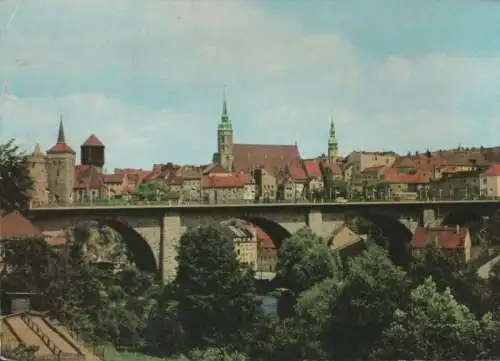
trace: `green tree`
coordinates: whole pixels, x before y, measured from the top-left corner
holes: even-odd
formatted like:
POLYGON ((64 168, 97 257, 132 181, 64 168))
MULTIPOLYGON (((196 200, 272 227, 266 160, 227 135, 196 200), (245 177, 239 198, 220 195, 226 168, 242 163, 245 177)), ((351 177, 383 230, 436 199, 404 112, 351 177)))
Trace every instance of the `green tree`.
POLYGON ((358 256, 350 260, 345 280, 342 287, 342 291, 335 301, 330 304, 330 319, 323 335, 324 347, 333 359, 359 359, 367 357, 371 347, 379 338, 382 332, 392 321, 394 310, 404 304, 407 287, 407 282, 405 278, 405 272, 393 265, 385 251, 379 247, 372 244, 358 256))
POLYGON ((236 256, 233 240, 225 237, 220 225, 208 225, 190 229, 181 237, 177 259, 178 267, 175 282, 175 300, 177 301, 178 319, 185 336, 185 344, 189 349, 194 348, 219 347, 223 345, 229 345, 236 346, 240 345, 246 334, 250 331, 258 313, 262 312, 260 308, 260 302, 256 297, 253 271, 241 265, 236 256))
POLYGON ((31 197, 31 192, 33 188, 33 182, 28 169, 25 155, 20 152, 19 147, 14 143, 13 139, 4 144, 0 144, 0 210, 9 212, 13 210, 24 210, 28 208, 31 197))
POLYGON ((141 200, 153 201, 160 200, 164 199, 165 195, 169 192, 169 188, 165 182, 159 181, 141 181, 138 185, 134 190, 134 196, 141 200))
POLYGON ((418 254, 414 256, 410 264, 408 275, 413 287, 423 283, 430 275, 436 284, 439 291, 443 291, 449 286, 453 295, 459 302, 467 306, 477 315, 481 315, 489 309, 490 305, 490 299, 486 288, 481 279, 477 275, 477 269, 466 264, 460 259, 460 255, 455 252, 450 252, 431 245, 420 250, 418 254))
POLYGON ((479 320, 464 306, 456 301, 449 289, 439 292, 435 283, 430 276, 426 281, 411 292, 409 303, 401 309, 397 309, 394 314, 394 319, 390 325, 383 333, 381 339, 370 355, 372 359, 427 359, 432 360, 449 359, 453 360, 468 359, 476 359, 491 356, 488 349, 491 345, 484 343, 488 338, 487 333, 491 332, 498 333, 498 324, 488 315, 479 320))
POLYGON ((296 295, 318 283, 328 278, 340 278, 342 269, 340 259, 337 252, 332 251, 326 243, 324 239, 314 234, 308 227, 304 227, 290 237, 285 240, 278 251, 277 276, 277 283, 291 291, 296 295))

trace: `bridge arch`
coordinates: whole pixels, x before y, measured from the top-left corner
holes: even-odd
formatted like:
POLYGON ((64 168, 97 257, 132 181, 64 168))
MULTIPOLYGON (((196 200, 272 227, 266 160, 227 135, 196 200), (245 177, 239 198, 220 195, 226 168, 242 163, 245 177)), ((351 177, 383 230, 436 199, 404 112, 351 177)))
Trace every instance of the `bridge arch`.
MULTIPOLYGON (((158 273, 158 265, 153 251, 147 241, 131 226, 120 220, 109 218, 102 218, 89 221, 94 223, 99 227, 107 226, 119 234, 127 249, 127 255, 132 262, 142 271, 150 273, 158 273)), ((79 224, 75 224, 73 227, 77 226, 79 224)))
POLYGON ((477 213, 469 210, 462 210, 458 211, 453 211, 445 215, 441 223, 444 226, 457 226, 455 225, 463 226, 482 221, 483 217, 477 213))
POLYGON ((369 212, 371 213, 364 213, 359 215, 371 222, 380 232, 380 235, 387 241, 385 245, 383 240, 375 238, 375 239, 380 246, 386 248, 394 264, 401 266, 405 265, 410 261, 409 252, 409 245, 411 242, 413 236, 413 232, 405 225, 393 217, 385 214, 369 212))
POLYGON ((272 241, 276 249, 280 248, 284 240, 290 237, 291 233, 277 222, 265 218, 259 217, 243 216, 235 217, 235 218, 250 223, 259 228, 265 233, 267 234, 272 241))

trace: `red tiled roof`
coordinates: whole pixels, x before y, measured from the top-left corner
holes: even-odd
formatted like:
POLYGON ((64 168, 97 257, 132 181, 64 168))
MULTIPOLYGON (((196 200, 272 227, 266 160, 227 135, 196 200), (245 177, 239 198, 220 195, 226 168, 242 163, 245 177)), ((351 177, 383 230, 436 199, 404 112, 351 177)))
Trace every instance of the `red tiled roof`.
POLYGON ((422 184, 429 183, 429 173, 417 170, 415 173, 398 173, 397 169, 391 168, 386 168, 382 173, 380 183, 405 184, 422 184))
POLYGON ((56 143, 55 145, 45 152, 48 154, 64 154, 66 153, 75 154, 75 151, 71 148, 65 143, 56 143))
POLYGON ((76 165, 75 168, 75 181, 74 188, 79 189, 97 189, 101 188, 104 184, 104 180, 102 175, 100 172, 99 168, 92 165, 76 165))
POLYGON ((309 177, 321 178, 322 176, 320 165, 318 160, 316 159, 313 159, 309 160, 304 160, 304 165, 306 172, 309 177))
POLYGON ((300 153, 298 147, 295 145, 274 145, 252 144, 234 144, 233 147, 234 163, 234 167, 237 172, 249 172, 254 169, 261 167, 267 168, 282 169, 286 167, 287 165, 300 160, 300 153))
POLYGON ((123 183, 126 174, 122 173, 120 174, 109 174, 103 175, 103 179, 104 183, 123 183))
POLYGON ((41 237, 43 236, 42 232, 35 227, 32 222, 25 217, 18 211, 13 211, 9 213, 0 214, 0 239, 5 239, 15 237, 41 237))
POLYGON ((485 171, 480 175, 483 177, 495 177, 500 176, 500 164, 493 164, 485 171))
POLYGON ((203 179, 202 188, 242 188, 246 185, 250 183, 250 177, 245 174, 232 173, 231 175, 225 176, 218 176, 204 175, 203 179))
POLYGON ((95 134, 91 134, 82 145, 83 146, 95 146, 104 147, 104 144, 99 140, 95 134))
POLYGON ((288 175, 295 181, 307 181, 308 177, 304 169, 304 168, 300 162, 294 162, 294 163, 287 165, 287 167, 288 175))
POLYGON ((375 172, 382 171, 386 168, 389 168, 381 164, 381 166, 375 166, 366 168, 360 173, 371 173, 375 172))
POLYGON ((440 227, 421 227, 417 228, 410 244, 414 248, 424 247, 433 243, 441 248, 452 249, 460 248, 465 246, 464 242, 469 232, 468 228, 448 227, 442 226, 440 227))

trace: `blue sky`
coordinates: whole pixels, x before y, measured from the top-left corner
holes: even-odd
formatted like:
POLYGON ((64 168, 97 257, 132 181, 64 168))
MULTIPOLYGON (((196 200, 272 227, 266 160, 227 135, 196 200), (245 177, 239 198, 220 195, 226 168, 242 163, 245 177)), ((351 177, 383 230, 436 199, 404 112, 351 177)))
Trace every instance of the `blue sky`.
POLYGON ((497 145, 500 123, 500 2, 481 0, 418 1, 384 0, 281 0, 258 1, 228 0, 73 0, 2 0, 0 4, 0 108, 1 123, 0 140, 16 137, 24 149, 31 150, 37 141, 45 150, 55 142, 59 112, 63 114, 68 142, 76 151, 90 133, 95 133, 107 146, 107 169, 126 166, 149 168, 154 162, 208 163, 216 147, 216 127, 220 117, 223 84, 227 84, 228 104, 237 142, 293 144, 296 140, 304 157, 311 157, 326 151, 330 112, 336 121, 340 152, 346 154, 353 150, 393 150, 401 152, 468 145, 497 145))

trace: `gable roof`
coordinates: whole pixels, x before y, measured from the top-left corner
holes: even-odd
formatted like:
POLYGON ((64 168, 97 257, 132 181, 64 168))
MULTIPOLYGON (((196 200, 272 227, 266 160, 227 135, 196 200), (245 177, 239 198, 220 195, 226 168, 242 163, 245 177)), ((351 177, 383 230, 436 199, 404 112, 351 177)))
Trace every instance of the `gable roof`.
POLYGON ((65 154, 67 153, 72 154, 76 154, 74 150, 71 148, 65 143, 56 143, 55 145, 45 152, 48 154, 65 154))
POLYGON ((439 247, 449 249, 463 248, 465 245, 465 240, 469 233, 468 228, 462 227, 455 227, 441 226, 439 227, 421 227, 417 228, 410 244, 414 248, 426 247, 427 245, 434 244, 439 247))
POLYGON ((297 161, 298 162, 292 162, 294 163, 288 165, 286 169, 287 169, 288 174, 292 180, 297 181, 307 181, 308 177, 301 163, 297 161))
POLYGON ((18 211, 11 211, 13 212, 0 214, 0 239, 6 239, 14 237, 43 237, 42 232, 34 226, 32 222, 25 217, 18 211))
POLYGON ((495 177, 500 176, 500 164, 493 164, 485 171, 480 175, 483 177, 495 177))
POLYGON ((237 172, 249 172, 254 169, 261 167, 268 168, 274 168, 283 169, 289 164, 296 162, 300 160, 300 153, 297 145, 278 145, 256 144, 234 144, 233 147, 234 163, 234 167, 237 172))
POLYGON ((319 160, 315 159, 311 159, 309 160, 304 160, 304 167, 306 172, 309 177, 321 178, 322 174, 319 160))
POLYGON ((204 175, 203 179, 202 188, 242 188, 246 185, 251 183, 251 180, 249 176, 245 174, 232 173, 232 174, 225 176, 216 176, 204 175))

